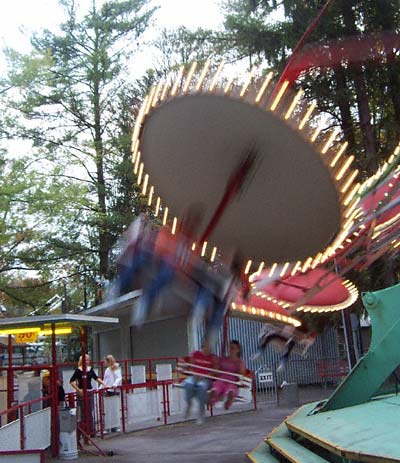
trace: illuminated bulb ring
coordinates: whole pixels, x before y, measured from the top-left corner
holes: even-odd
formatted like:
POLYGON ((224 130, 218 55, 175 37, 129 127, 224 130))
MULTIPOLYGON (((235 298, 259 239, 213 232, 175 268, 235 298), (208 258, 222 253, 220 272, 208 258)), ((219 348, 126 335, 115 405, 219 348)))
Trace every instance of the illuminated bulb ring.
MULTIPOLYGON (((303 91, 299 90, 293 97, 289 89, 289 82, 285 81, 276 91, 268 85, 273 81, 271 73, 259 83, 255 77, 255 69, 252 69, 242 86, 235 85, 232 78, 227 80, 222 73, 223 63, 220 64, 216 70, 212 70, 211 61, 207 60, 203 67, 199 67, 195 62, 187 70, 181 65, 174 81, 160 82, 157 86, 153 86, 140 111, 135 124, 131 145, 135 162, 135 174, 139 175, 140 183, 146 177, 146 183, 141 190, 147 195, 152 195, 147 204, 151 205, 154 189, 146 188, 152 179, 145 176, 145 166, 139 165, 140 142, 141 132, 146 119, 152 112, 169 100, 185 94, 196 93, 203 93, 227 95, 232 98, 243 100, 252 105, 265 108, 266 111, 272 111, 283 120, 289 120, 286 122, 298 121, 293 125, 306 138, 308 124, 315 111, 316 105, 313 101, 305 112, 297 110, 304 102, 302 101, 303 91), (260 87, 254 91, 254 86, 260 87)), ((329 164, 330 160, 338 153, 334 145, 338 130, 336 129, 327 135, 327 140, 321 150, 315 150, 322 158, 327 168, 331 170, 331 177, 335 183, 338 193, 343 186, 342 177, 347 181, 346 189, 350 189, 353 184, 351 176, 353 171, 350 167, 352 157, 348 158, 341 163, 340 171, 336 175, 334 170, 329 164)), ((342 217, 340 230, 334 242, 334 248, 337 249, 341 244, 342 240, 337 240, 345 231, 343 227, 345 222, 342 217)), ((321 264, 327 257, 326 249, 311 258, 311 262, 315 262, 316 257, 321 254, 320 259, 321 264)), ((311 143, 315 143, 322 128, 318 127, 314 132, 311 143)), ((250 266, 259 267, 260 262, 252 262, 247 269, 247 273, 251 271, 250 266)), ((291 264, 282 273, 290 273, 293 267, 291 264)), ((210 242, 209 250, 210 254, 214 248, 210 242)), ((345 150, 342 145, 340 157, 345 150)), ((169 206, 162 201, 163 208, 169 206)), ((342 210, 343 216, 345 209, 344 204, 342 210)), ((343 203, 343 195, 339 194, 343 203)), ((169 216, 168 223, 173 219, 169 216)))

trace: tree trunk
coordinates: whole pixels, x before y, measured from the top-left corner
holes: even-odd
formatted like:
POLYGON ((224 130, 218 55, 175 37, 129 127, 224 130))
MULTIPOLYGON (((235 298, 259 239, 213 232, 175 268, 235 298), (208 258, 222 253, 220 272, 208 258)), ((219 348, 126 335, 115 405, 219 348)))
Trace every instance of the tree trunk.
POLYGON ((351 114, 350 103, 350 96, 347 90, 348 86, 346 79, 345 72, 342 67, 338 67, 334 72, 335 77, 337 85, 337 103, 339 107, 340 114, 341 120, 341 126, 346 140, 349 144, 348 149, 349 152, 354 152, 356 147, 356 139, 354 131, 354 125, 351 114))
POLYGON ((97 180, 98 214, 99 212, 98 225, 99 249, 99 271, 102 285, 104 279, 108 279, 109 236, 107 225, 106 188, 104 174, 104 151, 102 135, 100 99, 100 79, 99 62, 98 60, 100 52, 98 28, 95 25, 95 38, 93 58, 93 102, 94 124, 94 139, 95 157, 97 180))
MULTIPOLYGON (((392 102, 395 122, 394 126, 395 138, 396 138, 395 143, 399 142, 400 136, 400 94, 398 90, 400 87, 400 66, 395 52, 392 48, 387 55, 387 73, 388 91, 392 102)), ((376 0, 376 9, 379 11, 380 25, 383 31, 395 31, 397 27, 394 20, 396 17, 397 12, 387 0, 376 0)))
MULTIPOLYGON (((369 101, 366 88, 363 68, 361 64, 357 63, 348 63, 354 82, 360 126, 367 164, 366 169, 369 176, 376 171, 378 167, 375 136, 374 130, 371 121, 371 115, 369 107, 369 101)), ((353 9, 354 0, 342 0, 342 12, 346 31, 348 35, 357 35, 359 32, 356 26, 356 21, 353 9)))

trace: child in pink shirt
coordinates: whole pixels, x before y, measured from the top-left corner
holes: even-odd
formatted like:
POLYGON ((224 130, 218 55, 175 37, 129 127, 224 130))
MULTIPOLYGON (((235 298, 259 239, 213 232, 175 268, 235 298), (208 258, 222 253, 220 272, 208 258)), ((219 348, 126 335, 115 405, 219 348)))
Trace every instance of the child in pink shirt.
POLYGON ((234 398, 238 396, 238 386, 227 381, 238 382, 240 379, 238 375, 244 375, 246 371, 245 363, 241 359, 241 346, 238 340, 234 340, 230 342, 230 353, 229 357, 221 357, 219 360, 218 370, 224 371, 219 375, 221 379, 215 381, 210 396, 210 402, 214 403, 217 401, 222 400, 226 397, 225 405, 224 406, 226 410, 229 409, 233 402, 234 398))

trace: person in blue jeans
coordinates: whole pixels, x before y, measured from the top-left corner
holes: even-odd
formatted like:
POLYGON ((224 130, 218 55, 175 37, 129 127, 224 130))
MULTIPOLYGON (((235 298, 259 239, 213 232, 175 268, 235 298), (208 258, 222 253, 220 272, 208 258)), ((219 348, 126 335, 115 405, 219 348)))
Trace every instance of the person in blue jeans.
POLYGON ((156 234, 152 227, 150 222, 142 212, 129 227, 125 234, 125 241, 122 252, 117 261, 118 274, 117 278, 116 291, 118 297, 134 289, 135 280, 140 272, 147 267, 151 266, 153 259, 153 254, 154 240, 156 234))
POLYGON ((194 238, 194 233, 201 219, 201 209, 195 205, 188 209, 181 222, 174 233, 168 226, 164 226, 159 229, 154 243, 154 259, 156 268, 156 272, 144 289, 137 308, 134 314, 133 324, 139 328, 149 316, 158 297, 173 281, 177 272, 182 270, 186 266, 189 259, 190 251, 194 238))
POLYGON ((216 344, 220 330, 223 324, 225 315, 231 303, 240 291, 245 299, 248 293, 247 285, 249 280, 243 273, 243 259, 237 251, 233 256, 232 260, 229 265, 220 265, 217 272, 209 268, 200 268, 194 269, 193 278, 198 283, 198 289, 193 308, 192 319, 194 326, 198 326, 204 319, 206 323, 205 339, 207 339, 210 347, 214 348, 216 344))
POLYGON ((208 392, 212 382, 201 374, 212 375, 208 368, 215 368, 216 362, 214 354, 211 354, 208 343, 204 338, 201 350, 193 352, 190 356, 190 363, 195 366, 191 367, 192 375, 184 381, 183 385, 185 392, 186 406, 185 419, 189 418, 193 399, 197 399, 199 403, 199 415, 197 421, 198 425, 204 423, 205 408, 208 397, 208 392))

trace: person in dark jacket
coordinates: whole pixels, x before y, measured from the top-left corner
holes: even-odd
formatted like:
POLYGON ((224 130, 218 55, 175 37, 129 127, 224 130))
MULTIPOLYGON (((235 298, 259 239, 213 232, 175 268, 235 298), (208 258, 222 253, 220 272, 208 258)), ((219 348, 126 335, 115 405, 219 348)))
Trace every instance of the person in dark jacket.
MULTIPOLYGON (((92 381, 94 381, 106 388, 110 387, 104 383, 102 379, 98 377, 90 363, 90 358, 86 353, 86 376, 88 396, 88 408, 89 426, 89 430, 91 437, 95 437, 95 426, 93 414, 94 399, 92 392, 93 388, 92 381)), ((78 421, 82 422, 83 420, 83 366, 82 356, 79 356, 78 367, 74 372, 70 380, 71 387, 76 391, 77 395, 78 421)))

